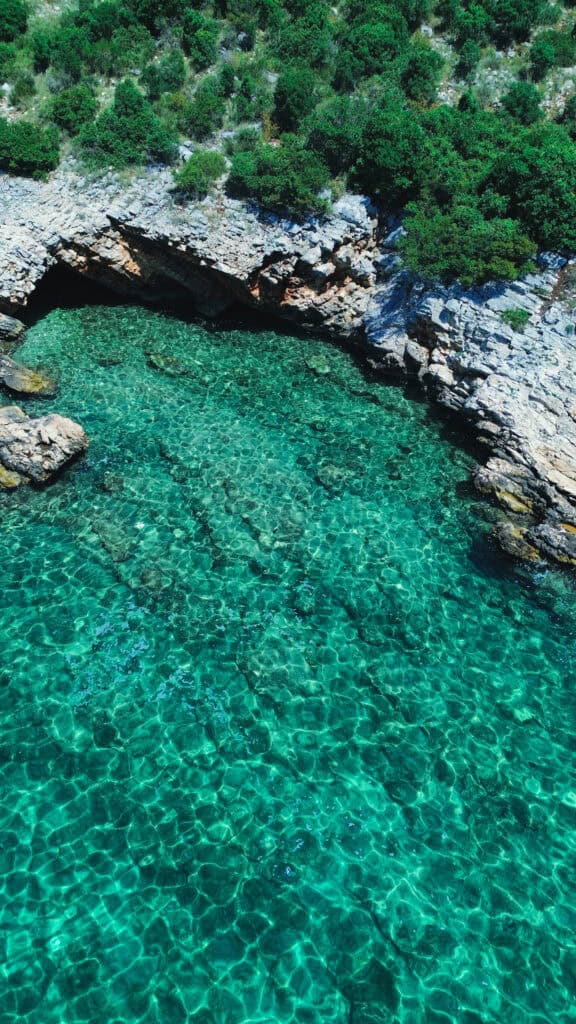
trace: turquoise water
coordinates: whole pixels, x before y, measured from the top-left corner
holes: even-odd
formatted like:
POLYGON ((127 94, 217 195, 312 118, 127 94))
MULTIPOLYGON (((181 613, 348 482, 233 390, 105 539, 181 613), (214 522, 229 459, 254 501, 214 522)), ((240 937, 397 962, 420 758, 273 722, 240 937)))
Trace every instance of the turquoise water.
POLYGON ((266 332, 207 329, 138 308, 94 306, 54 311, 34 325, 18 356, 55 374, 61 385, 57 399, 25 404, 29 412, 56 408, 82 422, 92 438, 88 456, 46 491, 25 491, 0 497, 4 544, 0 596, 3 656, 0 674, 0 1024, 152 1024, 429 1024, 540 1024, 576 1020, 576 809, 573 585, 569 579, 547 573, 517 575, 490 553, 487 537, 492 511, 468 493, 471 459, 423 405, 364 376, 349 355, 320 343, 266 332))

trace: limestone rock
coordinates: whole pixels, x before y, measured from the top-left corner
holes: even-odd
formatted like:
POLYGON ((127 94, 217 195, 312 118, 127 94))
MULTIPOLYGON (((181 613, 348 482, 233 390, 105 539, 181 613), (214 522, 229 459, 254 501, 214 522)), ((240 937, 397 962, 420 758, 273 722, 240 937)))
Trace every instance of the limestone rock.
POLYGON ((56 390, 55 383, 38 371, 29 368, 4 355, 0 355, 0 385, 14 393, 24 395, 50 396, 54 394, 56 390))
POLYGON ((3 471, 0 475, 0 486, 13 487, 22 482, 42 483, 46 481, 87 448, 88 440, 82 428, 73 421, 54 413, 38 418, 29 418, 19 406, 0 407, 0 461, 3 471))
POLYGON ((6 348, 9 348, 19 340, 20 340, 25 330, 25 325, 19 320, 13 317, 8 316, 4 314, 0 314, 0 351, 6 348))
MULTIPOLYGON (((365 197, 346 195, 335 203, 330 215, 301 223, 248 206, 217 191, 200 202, 179 205, 173 200, 171 171, 151 168, 125 185, 112 174, 88 182, 69 161, 43 183, 7 177, 0 235, 0 306, 11 313, 25 307, 38 284, 52 267, 64 266, 136 299, 185 299, 192 309, 215 316, 239 301, 340 341, 362 344, 367 362, 385 372, 416 377, 431 400, 452 409, 482 442, 489 456, 486 472, 475 475, 478 486, 505 507, 513 528, 521 530, 528 555, 531 548, 564 564, 571 564, 573 542, 562 524, 576 524, 576 336, 574 332, 574 265, 551 253, 541 254, 539 271, 511 284, 495 283, 476 288, 431 286, 401 266, 397 245, 405 230, 398 220, 388 226, 388 235, 380 240, 377 213, 365 197), (506 313, 520 308, 530 315, 522 334, 506 324, 506 313)), ((0 342, 23 327, 0 319, 0 342)), ((4 463, 5 469, 18 475, 19 469, 4 463)))

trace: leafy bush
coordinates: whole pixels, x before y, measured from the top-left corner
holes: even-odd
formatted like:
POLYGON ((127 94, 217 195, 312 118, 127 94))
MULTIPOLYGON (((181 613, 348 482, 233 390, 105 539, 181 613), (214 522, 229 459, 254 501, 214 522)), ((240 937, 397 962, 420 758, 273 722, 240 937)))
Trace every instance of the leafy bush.
POLYGON ((362 98, 337 97, 320 106, 315 113, 308 121, 308 144, 328 166, 334 174, 345 173, 352 168, 361 149, 363 135, 369 112, 367 102, 362 98))
POLYGON ((542 115, 540 104, 540 97, 537 89, 532 83, 521 81, 513 84, 508 92, 503 98, 502 102, 504 107, 510 115, 522 124, 527 125, 535 123, 542 115))
POLYGON ((556 55, 554 47, 546 37, 543 35, 537 38, 532 45, 530 54, 532 75, 538 81, 542 80, 546 75, 556 64, 556 55))
POLYGON ((423 169, 421 155, 426 145, 426 135, 414 113, 399 106, 386 104, 372 111, 367 119, 362 136, 360 151, 354 175, 355 182, 363 191, 379 197, 388 208, 401 205, 418 193, 423 179, 423 169))
POLYGON ((26 31, 27 23, 27 12, 25 4, 20 0, 0 0, 0 41, 5 42, 9 42, 15 39, 26 31))
POLYGON ((176 154, 175 139, 162 124, 143 95, 131 82, 127 81, 118 84, 115 90, 114 101, 97 119, 94 123, 85 125, 80 134, 81 147, 86 160, 94 166, 109 166, 120 168, 132 164, 143 163, 150 159, 165 163, 173 162, 176 154))
POLYGON ((151 100, 157 100, 164 93, 178 91, 183 85, 186 79, 186 65, 181 50, 172 50, 157 62, 146 66, 141 77, 141 82, 145 89, 148 96, 151 100))
POLYGON ((217 53, 217 43, 220 30, 218 22, 194 10, 187 10, 183 22, 183 41, 184 47, 194 67, 198 70, 206 69, 214 63, 217 53))
POLYGON ((187 104, 180 119, 180 126, 188 135, 197 140, 201 141, 207 138, 222 125, 225 111, 225 101, 221 91, 220 82, 214 75, 205 79, 197 90, 191 102, 187 104))
POLYGON ((282 212, 289 211, 298 215, 323 211, 326 207, 326 202, 318 196, 328 183, 329 173, 326 166, 317 155, 303 148, 295 137, 285 136, 283 146, 261 145, 253 151, 237 153, 233 158, 228 188, 231 195, 255 199, 266 208, 282 212))
POLYGON ((507 147, 497 155, 488 178, 488 184, 499 194, 507 197, 509 214, 521 221, 527 231, 545 249, 576 250, 576 149, 567 132, 559 125, 539 125, 510 139, 507 147))
POLYGON ((186 162, 183 168, 175 173, 174 177, 179 191, 187 195, 200 196, 205 195, 216 180, 222 176, 226 169, 226 161, 220 153, 208 150, 197 150, 186 162))
POLYGON ((508 325, 516 332, 522 333, 530 319, 530 313, 526 310, 520 307, 512 308, 501 313, 501 318, 504 323, 508 325))
POLYGON ((429 46, 413 46, 409 51, 405 67, 401 76, 401 83, 405 92, 409 98, 418 101, 431 102, 435 98, 444 65, 444 61, 440 54, 429 46))
POLYGON ((289 65, 280 75, 277 82, 274 97, 273 119, 282 131, 296 132, 301 128, 304 118, 311 113, 315 105, 315 99, 316 79, 314 73, 305 65, 289 65))
POLYGON ((463 43, 460 49, 458 63, 456 69, 457 74, 463 78, 469 77, 476 67, 481 57, 481 49, 477 42, 471 39, 466 39, 463 43))
POLYGON ((10 92, 10 101, 15 107, 25 106, 27 100, 36 93, 36 84, 33 75, 27 71, 21 71, 14 76, 12 88, 10 92))
POLYGON ((58 134, 55 128, 44 129, 25 121, 10 122, 0 117, 0 169, 14 173, 37 177, 41 177, 57 166, 59 158, 58 134))
POLYGON ((407 235, 400 246, 409 267, 428 278, 448 283, 457 278, 466 286, 493 279, 513 279, 528 268, 536 250, 535 246, 526 236, 517 222, 509 219, 485 219, 476 207, 462 204, 445 211, 425 206, 411 206, 406 223, 407 235))
POLYGON ((59 93, 53 100, 51 106, 51 118, 57 125, 67 131, 72 135, 76 135, 84 125, 93 120, 97 110, 97 103, 89 87, 83 84, 79 84, 68 88, 59 93))

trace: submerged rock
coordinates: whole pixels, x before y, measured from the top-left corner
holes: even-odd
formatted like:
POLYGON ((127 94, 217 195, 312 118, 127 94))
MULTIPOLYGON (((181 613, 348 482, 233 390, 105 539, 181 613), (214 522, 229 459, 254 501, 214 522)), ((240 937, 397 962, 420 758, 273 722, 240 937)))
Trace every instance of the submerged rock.
POLYGON ((84 430, 74 421, 54 413, 38 418, 30 418, 18 406, 0 407, 0 486, 11 488, 27 482, 41 483, 46 481, 87 448, 88 440, 84 430))
POLYGON ((4 355, 0 355, 0 384, 8 390, 17 394, 26 395, 51 396, 55 394, 56 390, 55 383, 38 371, 29 368, 4 355))
POLYGON ((0 352, 6 348, 10 348, 20 339, 25 331, 25 326, 20 320, 0 313, 0 352))

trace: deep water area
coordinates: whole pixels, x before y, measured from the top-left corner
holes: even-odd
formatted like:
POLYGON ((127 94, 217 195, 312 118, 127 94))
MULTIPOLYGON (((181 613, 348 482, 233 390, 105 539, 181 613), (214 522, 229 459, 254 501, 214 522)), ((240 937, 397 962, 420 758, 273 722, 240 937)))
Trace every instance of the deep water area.
POLYGON ((2 495, 0 731, 0 1024, 493 1024, 558 1024, 576 1019, 576 713, 574 586, 568 575, 514 568, 492 549, 488 535, 494 512, 467 487, 473 458, 459 443, 461 432, 402 391, 369 378, 349 354, 320 341, 263 330, 208 327, 137 307, 91 305, 53 311, 36 322, 15 357, 58 378, 58 397, 21 403, 31 414, 55 409, 80 421, 92 438, 88 455, 48 488, 2 495))

